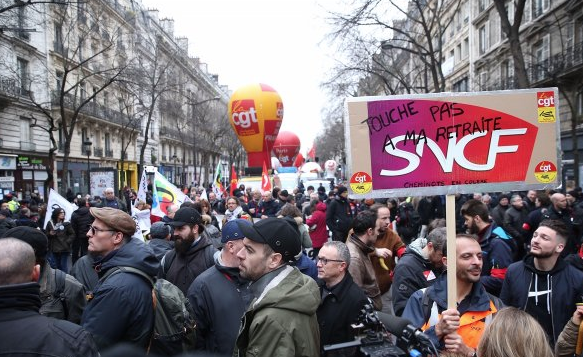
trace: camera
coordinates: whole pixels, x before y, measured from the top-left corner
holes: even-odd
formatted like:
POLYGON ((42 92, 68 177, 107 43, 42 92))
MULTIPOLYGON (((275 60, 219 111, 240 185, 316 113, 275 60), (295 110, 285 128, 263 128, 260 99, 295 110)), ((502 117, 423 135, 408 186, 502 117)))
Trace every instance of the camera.
POLYGON ((351 325, 356 332, 356 338, 352 341, 331 345, 324 346, 324 356, 329 357, 359 357, 363 356, 388 357, 397 357, 413 355, 420 356, 437 356, 438 352, 430 339, 412 325, 408 320, 398 317, 374 311, 372 304, 368 304, 363 307, 360 313, 357 324, 351 325), (397 342, 393 343, 388 337, 390 332, 397 342))
POLYGON ((363 356, 386 357, 394 357, 409 356, 404 351, 393 344, 387 336, 386 330, 374 310, 372 304, 366 304, 360 312, 357 323, 352 326, 356 333, 356 338, 352 341, 324 346, 324 357, 359 357, 363 356))

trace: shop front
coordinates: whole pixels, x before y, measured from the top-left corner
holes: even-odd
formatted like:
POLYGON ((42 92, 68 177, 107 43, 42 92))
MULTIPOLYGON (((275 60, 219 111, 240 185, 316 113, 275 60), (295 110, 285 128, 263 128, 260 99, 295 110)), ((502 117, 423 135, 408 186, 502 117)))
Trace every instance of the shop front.
POLYGON ((14 185, 15 191, 28 194, 37 190, 42 197, 44 194, 44 181, 48 178, 47 167, 50 166, 48 157, 35 156, 31 155, 19 155, 17 158, 17 165, 14 178, 14 185))
POLYGON ((125 186, 129 186, 135 190, 139 189, 138 188, 138 172, 137 174, 138 167, 136 162, 124 162, 122 168, 122 162, 117 162, 119 188, 124 188, 125 186))

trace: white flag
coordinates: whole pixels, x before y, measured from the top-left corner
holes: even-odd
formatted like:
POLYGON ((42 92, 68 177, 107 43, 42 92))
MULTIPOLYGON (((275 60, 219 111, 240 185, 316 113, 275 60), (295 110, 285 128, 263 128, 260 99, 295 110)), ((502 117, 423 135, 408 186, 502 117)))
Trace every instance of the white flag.
POLYGON ((56 208, 60 208, 64 209, 65 213, 65 220, 70 221, 71 216, 74 211, 78 208, 75 204, 70 203, 69 201, 52 189, 50 189, 48 201, 47 206, 47 210, 43 226, 45 230, 48 223, 51 218, 52 213, 56 208))
POLYGON ((208 196, 206 191, 207 190, 203 188, 205 187, 203 187, 201 195, 200 194, 200 199, 203 200, 207 200, 205 201, 209 202, 208 196))
POLYGON ((147 175, 146 170, 143 170, 141 178, 139 185, 139 188, 137 194, 137 198, 135 201, 136 205, 139 200, 146 202, 147 194, 147 175))

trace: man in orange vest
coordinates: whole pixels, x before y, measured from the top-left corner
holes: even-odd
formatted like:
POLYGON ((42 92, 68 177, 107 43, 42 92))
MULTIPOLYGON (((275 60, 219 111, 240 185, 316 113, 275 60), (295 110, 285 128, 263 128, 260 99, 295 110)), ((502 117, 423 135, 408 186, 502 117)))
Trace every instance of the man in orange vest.
MULTIPOLYGON (((442 274, 431 287, 417 291, 409 298, 402 317, 411 321, 413 325, 422 329, 434 342, 439 349, 458 353, 464 356, 476 356, 476 348, 486 326, 492 319, 497 311, 503 307, 501 300, 486 291, 480 280, 482 265, 482 250, 474 235, 461 234, 456 236, 456 253, 457 309, 447 309, 447 284, 446 273, 442 274)), ((443 264, 447 267, 446 246, 443 250, 443 264)))

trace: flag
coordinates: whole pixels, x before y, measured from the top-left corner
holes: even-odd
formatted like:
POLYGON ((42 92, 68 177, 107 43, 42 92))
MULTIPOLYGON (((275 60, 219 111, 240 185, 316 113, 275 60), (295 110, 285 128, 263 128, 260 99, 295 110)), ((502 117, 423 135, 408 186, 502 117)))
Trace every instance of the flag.
POLYGON ((271 186, 271 181, 270 181, 266 165, 265 161, 264 160, 263 165, 262 175, 261 190, 262 192, 269 191, 271 191, 272 187, 271 186))
POLYGON ((147 174, 145 170, 143 170, 143 171, 139 185, 139 188, 137 194, 137 200, 136 198, 135 203, 136 205, 139 200, 146 202, 147 200, 147 174))
POLYGON ((314 142, 310 150, 308 151, 307 156, 311 158, 313 160, 315 160, 316 154, 316 147, 315 142, 314 142))
POLYGON ((207 200, 205 201, 209 202, 208 196, 206 191, 207 190, 203 188, 201 193, 200 198, 202 200, 207 200))
POLYGON ((154 215, 161 217, 167 216, 167 207, 173 204, 181 205, 185 201, 191 201, 189 197, 183 193, 174 185, 169 182, 163 175, 156 171, 154 178, 152 198, 153 202, 151 212, 154 215))
POLYGON ((43 226, 45 230, 48 223, 51 218, 52 213, 56 208, 60 208, 64 209, 65 213, 65 220, 70 221, 71 216, 73 212, 78 208, 75 204, 70 203, 69 201, 52 189, 50 189, 47 206, 47 209, 43 226))
POLYGON ((222 186, 222 175, 221 165, 220 161, 217 165, 215 178, 213 182, 213 191, 217 197, 217 198, 221 198, 224 190, 222 186))
POLYGON ((234 164, 232 166, 231 175, 230 188, 229 195, 232 196, 234 195, 234 192, 237 188, 238 178, 237 180, 237 175, 234 164))

